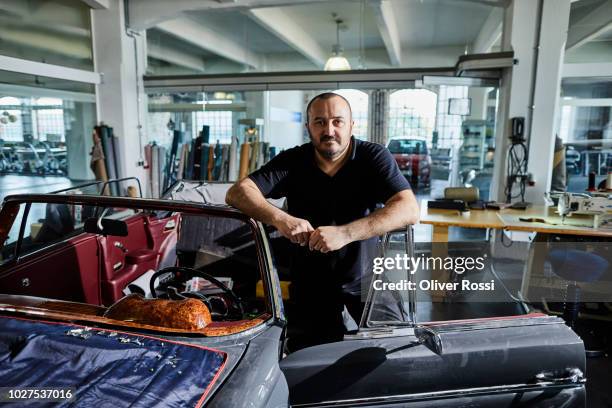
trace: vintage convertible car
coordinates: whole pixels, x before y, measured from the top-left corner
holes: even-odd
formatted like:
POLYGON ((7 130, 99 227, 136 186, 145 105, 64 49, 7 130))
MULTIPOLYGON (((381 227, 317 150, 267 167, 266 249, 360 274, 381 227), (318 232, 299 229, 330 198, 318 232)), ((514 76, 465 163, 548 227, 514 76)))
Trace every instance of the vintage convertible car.
POLYGON ((223 186, 179 181, 162 200, 79 194, 18 195, 6 197, 0 212, 1 260, 0 271, 0 387, 72 387, 74 395, 66 405, 255 407, 384 406, 421 407, 464 406, 555 406, 574 407, 585 406, 585 361, 583 344, 561 319, 527 311, 516 305, 497 315, 430 322, 418 322, 413 291, 398 300, 407 311, 402 321, 385 321, 375 318, 379 292, 370 291, 360 327, 340 342, 325 344, 287 354, 284 344, 287 336, 285 312, 291 320, 291 300, 285 286, 290 279, 285 265, 291 245, 267 227, 232 208, 222 204, 223 186))

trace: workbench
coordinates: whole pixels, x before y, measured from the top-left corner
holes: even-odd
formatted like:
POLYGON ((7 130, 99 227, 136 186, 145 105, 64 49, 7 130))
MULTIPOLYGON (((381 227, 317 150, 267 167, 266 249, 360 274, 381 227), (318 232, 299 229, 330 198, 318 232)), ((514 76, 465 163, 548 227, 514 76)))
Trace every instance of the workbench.
MULTIPOLYGON (((444 257, 448 255, 449 227, 453 227, 517 231, 537 233, 531 245, 522 278, 520 296, 527 300, 530 283, 532 279, 533 271, 542 271, 546 260, 547 250, 538 250, 538 246, 544 246, 551 236, 558 235, 612 239, 612 228, 595 228, 573 225, 581 223, 579 218, 568 217, 564 220, 558 215, 551 212, 546 205, 534 205, 524 210, 507 209, 497 210, 490 209, 465 211, 436 209, 428 209, 426 200, 422 200, 420 211, 420 224, 432 225, 432 257, 444 257), (530 219, 545 220, 548 222, 531 222, 521 221, 521 219, 530 219)), ((445 280, 444 272, 432 271, 432 275, 441 280, 445 280)), ((612 288, 603 287, 599 289, 612 292, 612 288)), ((594 282, 591 286, 598 285, 594 282)))

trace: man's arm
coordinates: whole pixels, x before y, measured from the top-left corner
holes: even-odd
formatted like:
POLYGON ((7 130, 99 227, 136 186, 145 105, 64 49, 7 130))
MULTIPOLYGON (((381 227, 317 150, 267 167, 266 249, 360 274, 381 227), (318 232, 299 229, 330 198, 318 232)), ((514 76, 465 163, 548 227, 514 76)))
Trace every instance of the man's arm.
POLYGON ((318 250, 324 253, 342 248, 351 242, 368 239, 405 226, 409 224, 417 224, 419 216, 419 208, 415 196, 411 190, 404 190, 395 194, 385 202, 385 207, 374 212, 366 217, 357 220, 342 226, 323 226, 316 229, 310 236, 309 245, 310 249, 314 250, 318 250))
POLYGON ((235 183, 228 191, 226 195, 226 203, 240 210, 251 217, 264 223, 274 226, 285 237, 293 242, 305 246, 308 242, 310 233, 314 230, 310 223, 306 220, 291 216, 282 210, 269 203, 256 185, 251 179, 247 177, 235 183))

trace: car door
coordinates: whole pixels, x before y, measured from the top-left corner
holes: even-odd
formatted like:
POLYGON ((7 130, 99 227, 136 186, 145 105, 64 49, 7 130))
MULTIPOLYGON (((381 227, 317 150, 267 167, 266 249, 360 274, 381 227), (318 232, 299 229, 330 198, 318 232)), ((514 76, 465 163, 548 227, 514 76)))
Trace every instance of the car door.
POLYGON ((581 341, 560 319, 541 315, 524 315, 516 318, 434 324, 417 328, 382 328, 360 331, 357 336, 335 343, 320 345, 295 352, 281 362, 281 367, 288 381, 292 406, 405 406, 409 407, 454 406, 514 406, 518 404, 533 406, 584 406, 584 349, 581 341))
POLYGON ((505 303, 470 305, 488 313, 488 317, 457 319, 459 310, 467 305, 454 304, 448 299, 439 305, 416 300, 416 290, 403 292, 407 295, 402 301, 408 311, 405 319, 393 321, 375 318, 378 299, 371 289, 359 331, 340 342, 320 345, 295 352, 281 361, 281 367, 289 385, 291 406, 300 407, 337 406, 392 406, 415 407, 478 406, 488 407, 519 406, 551 406, 580 407, 585 405, 585 356, 583 342, 561 319, 538 313, 529 313, 511 298, 505 303), (420 323, 417 319, 416 307, 448 309, 453 319, 420 323))

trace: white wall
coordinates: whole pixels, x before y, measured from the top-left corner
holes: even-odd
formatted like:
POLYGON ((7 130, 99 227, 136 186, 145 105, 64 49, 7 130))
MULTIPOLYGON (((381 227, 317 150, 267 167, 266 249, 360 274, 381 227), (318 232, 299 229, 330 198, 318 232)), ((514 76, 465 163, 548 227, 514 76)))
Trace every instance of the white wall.
POLYGON ((276 146, 278 150, 287 149, 304 143, 303 138, 303 132, 305 119, 302 115, 304 108, 304 91, 268 91, 267 99, 266 120, 266 129, 264 129, 266 136, 266 141, 270 142, 271 146, 276 146))

